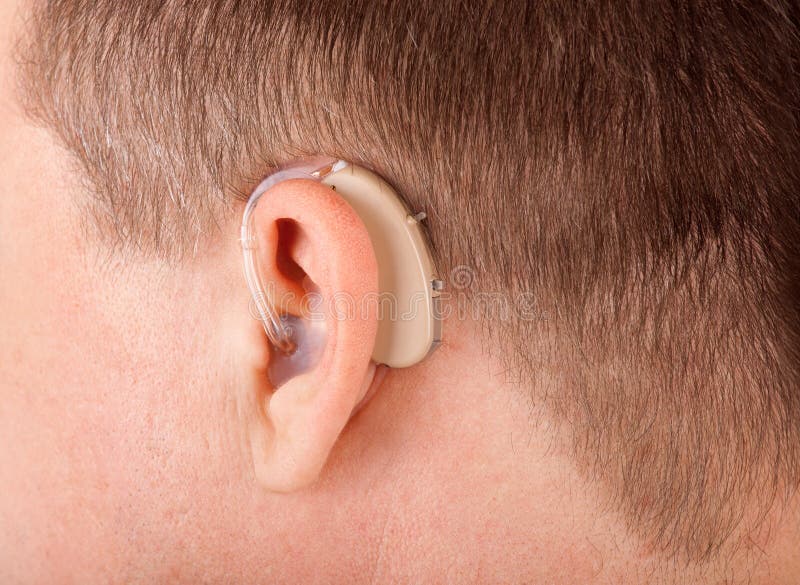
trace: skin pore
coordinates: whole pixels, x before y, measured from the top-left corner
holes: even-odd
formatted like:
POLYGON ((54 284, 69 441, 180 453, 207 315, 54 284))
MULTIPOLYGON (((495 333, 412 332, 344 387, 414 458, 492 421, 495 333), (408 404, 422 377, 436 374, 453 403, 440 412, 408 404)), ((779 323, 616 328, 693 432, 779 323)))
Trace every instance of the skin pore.
MULTIPOLYGON (((488 349, 481 323, 451 319, 445 325, 445 342, 430 359, 411 369, 390 371, 352 419, 348 415, 370 383, 368 328, 328 331, 332 367, 318 379, 300 380, 285 402, 310 444, 292 454, 312 461, 300 480, 294 474, 279 492, 271 482, 289 466, 283 459, 272 469, 252 438, 264 430, 261 420, 269 353, 248 310, 248 293, 242 274, 238 235, 241 207, 235 206, 193 257, 177 262, 147 260, 100 245, 85 228, 85 190, 74 164, 50 133, 29 123, 16 102, 11 43, 23 25, 18 0, 1 0, 0 5, 0 455, 0 583, 212 582, 271 583, 389 582, 617 583, 716 582, 793 583, 800 574, 796 502, 775 509, 734 553, 700 566, 661 558, 609 506, 602 488, 579 470, 569 451, 566 426, 541 407, 541 391, 558 387, 543 371, 532 388, 520 386, 488 349), (292 396, 337 388, 312 417, 292 396)), ((291 201, 308 200, 309 216, 291 216, 302 225, 320 225, 306 232, 312 243, 291 250, 316 281, 368 290, 369 258, 355 255, 365 242, 330 231, 330 215, 320 211, 320 194, 301 184, 275 220, 297 212, 291 201), (332 258, 353 258, 334 270, 332 258)), ((530 343, 548 345, 546 336, 530 343)))

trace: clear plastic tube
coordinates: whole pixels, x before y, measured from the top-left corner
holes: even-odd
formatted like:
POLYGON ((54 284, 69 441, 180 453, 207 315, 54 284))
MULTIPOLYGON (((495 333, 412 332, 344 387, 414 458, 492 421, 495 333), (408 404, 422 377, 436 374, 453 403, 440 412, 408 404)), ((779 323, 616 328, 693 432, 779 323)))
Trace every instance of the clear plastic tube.
POLYGON ((243 216, 240 236, 243 253, 245 278, 266 334, 272 345, 284 354, 292 354, 296 348, 296 344, 292 337, 291 330, 286 325, 268 296, 264 278, 258 260, 258 243, 254 223, 254 211, 264 193, 272 187, 283 181, 293 179, 308 179, 320 181, 332 173, 347 167, 347 161, 331 159, 322 162, 316 159, 280 169, 263 180, 255 189, 248 200, 243 216))

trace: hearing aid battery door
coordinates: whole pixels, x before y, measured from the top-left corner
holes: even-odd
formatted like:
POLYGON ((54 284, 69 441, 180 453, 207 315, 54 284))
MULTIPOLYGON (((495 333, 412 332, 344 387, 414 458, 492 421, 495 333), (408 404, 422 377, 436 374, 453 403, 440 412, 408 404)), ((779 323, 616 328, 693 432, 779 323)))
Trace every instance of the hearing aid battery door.
POLYGON ((417 220, 408 210, 392 188, 376 174, 355 165, 348 165, 327 175, 323 180, 351 205, 362 220, 370 236, 378 263, 379 298, 367 300, 377 303, 379 324, 373 357, 374 362, 396 368, 411 366, 425 358, 438 344, 441 338, 439 295, 441 284, 437 277, 425 236, 417 220))

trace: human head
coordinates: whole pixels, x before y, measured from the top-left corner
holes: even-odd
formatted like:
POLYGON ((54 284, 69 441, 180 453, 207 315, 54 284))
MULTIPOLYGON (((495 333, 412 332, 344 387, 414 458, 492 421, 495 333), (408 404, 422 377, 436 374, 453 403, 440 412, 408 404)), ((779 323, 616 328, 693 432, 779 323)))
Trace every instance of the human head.
MULTIPOLYGON (((456 486, 462 500, 441 505, 444 527, 480 518, 487 539, 502 533, 478 504, 480 488, 500 491, 497 518, 528 507, 542 485, 522 480, 537 469, 519 445, 547 429, 582 490, 594 490, 634 550, 701 563, 740 543, 798 484, 800 448, 798 149, 797 12, 789 3, 699 3, 691 9, 629 2, 606 5, 426 3, 424 7, 390 3, 214 2, 202 4, 57 1, 16 7, 17 66, 5 65, 4 98, 10 103, 12 78, 21 83, 5 146, 11 160, 2 217, 3 273, 20 275, 4 285, 3 378, 12 407, 1 424, 22 473, 14 501, 48 483, 69 486, 52 504, 70 529, 87 526, 93 510, 117 518, 116 527, 98 523, 112 543, 133 542, 149 562, 187 532, 198 538, 183 556, 163 556, 174 567, 218 557, 209 547, 230 532, 248 543, 225 551, 232 558, 289 554, 273 542, 265 553, 256 544, 279 535, 294 544, 297 518, 316 522, 324 513, 328 530, 365 530, 364 550, 383 552, 368 514, 386 523, 386 547, 415 524, 407 518, 413 508, 430 514, 435 498, 456 486), (309 414, 293 399, 327 385, 340 389, 333 414, 321 406, 298 424, 310 463, 288 480, 265 463, 273 439, 259 407, 268 350, 247 311, 236 238, 243 200, 267 171, 296 158, 322 154, 341 157, 374 169, 398 190, 412 209, 425 209, 433 251, 457 303, 465 299, 470 319, 448 320, 442 352, 413 370, 392 372, 354 420, 348 414, 372 383, 368 342, 375 324, 367 320, 344 322, 328 369, 287 394, 287 412, 309 414), (422 476, 413 483, 374 476, 381 460, 391 472, 422 476)), ((375 273, 363 234, 335 197, 295 184, 275 193, 264 222, 286 290, 307 276, 356 295, 370 293, 375 273), (334 229, 341 214, 353 230, 334 229)), ((527 536, 531 529, 522 519, 508 533, 527 536)))

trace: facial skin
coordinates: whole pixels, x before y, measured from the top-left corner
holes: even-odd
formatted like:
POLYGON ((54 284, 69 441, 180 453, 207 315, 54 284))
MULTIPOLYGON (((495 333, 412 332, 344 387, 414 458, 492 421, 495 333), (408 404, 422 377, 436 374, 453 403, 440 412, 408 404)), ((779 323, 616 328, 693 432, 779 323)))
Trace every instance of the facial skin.
MULTIPOLYGON (((799 559, 792 558, 793 518, 789 512, 770 520, 771 540, 758 533, 744 558, 700 568, 666 568, 604 504, 602 492, 573 466, 559 425, 537 406, 534 389, 517 387, 485 349, 478 324, 450 319, 445 325, 445 342, 429 360, 376 381, 370 359, 375 320, 326 321, 326 346, 319 364, 274 393, 265 379, 270 357, 259 323, 250 316, 238 239, 241 206, 236 206, 191 258, 178 263, 146 261, 98 242, 86 228, 85 191, 69 159, 50 134, 27 123, 15 99, 11 42, 22 26, 15 1, 0 3, 0 461, 0 583, 216 582, 267 583, 394 582, 619 583, 750 576, 754 582, 791 582, 799 559), (368 401, 351 417, 369 387, 368 401)), ((356 296, 374 290, 377 269, 363 227, 341 201, 320 185, 296 182, 278 187, 258 222, 270 259, 286 254, 328 295, 340 289, 356 296), (297 225, 297 237, 281 242, 274 226, 287 219, 297 225)), ((287 291, 299 283, 265 259, 267 272, 287 291)))

